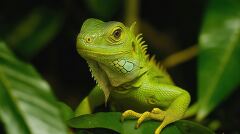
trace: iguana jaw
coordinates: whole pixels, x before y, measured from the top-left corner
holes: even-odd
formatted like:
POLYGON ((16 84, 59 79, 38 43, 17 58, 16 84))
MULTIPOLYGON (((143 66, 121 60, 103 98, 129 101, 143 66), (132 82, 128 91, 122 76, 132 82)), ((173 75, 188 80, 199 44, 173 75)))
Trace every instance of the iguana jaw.
POLYGON ((83 56, 85 56, 85 55, 90 58, 92 57, 96 57, 97 55, 97 57, 102 56, 112 56, 126 54, 131 52, 129 51, 121 51, 113 53, 108 52, 104 52, 96 51, 85 49, 80 48, 76 50, 83 56))

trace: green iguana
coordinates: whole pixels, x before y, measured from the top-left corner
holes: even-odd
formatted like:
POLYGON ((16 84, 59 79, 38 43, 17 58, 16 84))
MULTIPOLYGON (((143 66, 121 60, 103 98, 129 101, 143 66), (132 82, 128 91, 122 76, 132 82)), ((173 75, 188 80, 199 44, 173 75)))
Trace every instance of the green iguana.
POLYGON ((167 72, 152 58, 145 52, 147 47, 142 39, 141 33, 135 37, 133 30, 135 23, 132 24, 130 28, 123 25, 122 23, 114 21, 106 22, 96 19, 90 18, 85 21, 77 38, 77 51, 87 62, 90 68, 92 74, 97 83, 97 85, 91 92, 80 104, 76 112, 77 115, 91 113, 94 108, 95 107, 105 103, 108 101, 114 111, 123 111, 121 121, 128 117, 137 118, 136 128, 138 128, 143 121, 147 119, 150 119, 162 121, 159 127, 155 130, 155 134, 159 134, 165 126, 182 118, 190 102, 190 96, 188 92, 174 85, 174 84, 167 72))

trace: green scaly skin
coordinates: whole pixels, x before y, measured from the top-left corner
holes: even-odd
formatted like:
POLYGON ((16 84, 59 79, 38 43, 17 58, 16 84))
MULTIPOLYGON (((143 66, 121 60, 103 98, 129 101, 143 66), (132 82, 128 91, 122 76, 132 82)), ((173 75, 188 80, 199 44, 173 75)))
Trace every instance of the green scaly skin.
POLYGON ((104 22, 100 20, 91 18, 85 21, 77 38, 77 50, 82 57, 86 60, 90 68, 91 73, 98 84, 90 94, 90 95, 81 102, 77 110, 77 115, 91 113, 94 108, 95 107, 107 102, 111 105, 112 110, 117 111, 123 111, 121 120, 130 117, 138 119, 136 125, 137 129, 143 121, 147 119, 152 119, 162 121, 159 127, 155 130, 155 134, 159 134, 165 126, 182 118, 190 102, 190 96, 188 92, 176 86, 175 86, 167 72, 152 58, 146 53, 146 46, 142 40, 141 34, 135 36, 133 32, 134 23, 130 28, 125 26, 121 23, 116 21, 104 22))

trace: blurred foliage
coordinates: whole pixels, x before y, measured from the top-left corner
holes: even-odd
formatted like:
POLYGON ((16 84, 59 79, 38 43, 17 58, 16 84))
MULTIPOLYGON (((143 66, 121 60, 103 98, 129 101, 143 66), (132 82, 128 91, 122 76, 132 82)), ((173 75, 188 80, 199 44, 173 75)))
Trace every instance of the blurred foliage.
POLYGON ((96 17, 101 18, 105 20, 108 20, 113 17, 113 16, 119 9, 122 3, 121 2, 123 1, 119 0, 85 0, 85 2, 87 6, 94 15, 96 15, 96 17))
POLYGON ((66 134, 67 132, 66 126, 63 121, 61 113, 57 104, 57 101, 53 95, 49 86, 39 75, 34 68, 30 65, 20 61, 14 56, 3 42, 0 42, 0 117, 5 125, 6 131, 10 134, 51 134, 55 133, 62 134, 66 134))
POLYGON ((204 119, 210 112, 232 93, 237 86, 240 82, 240 60, 239 62, 240 56, 240 0, 211 0, 207 8, 200 36, 199 45, 200 50, 199 54, 198 67, 198 99, 200 106, 197 115, 197 119, 200 120, 204 119))
POLYGON ((23 57, 23 58, 30 59, 38 53, 42 48, 48 44, 48 42, 52 40, 59 31, 63 23, 63 19, 64 17, 62 12, 58 12, 53 10, 42 8, 44 7, 38 7, 40 8, 33 9, 33 11, 28 15, 23 18, 22 21, 17 24, 15 29, 13 30, 7 35, 6 40, 7 44, 19 55, 23 57))
MULTIPOLYGON (((75 128, 80 128, 84 129, 89 128, 101 128, 110 129, 122 134, 141 134, 154 133, 155 129, 159 126, 159 122, 157 121, 147 121, 142 124, 140 128, 136 129, 135 130, 136 120, 127 120, 121 123, 120 121, 121 115, 121 113, 117 112, 107 112, 103 113, 99 112, 99 113, 88 115, 84 115, 71 119, 68 124, 72 127, 75 128)), ((198 134, 213 134, 213 132, 207 128, 193 122, 184 120, 182 120, 174 123, 166 127, 161 134, 187 134, 191 133, 198 134)))

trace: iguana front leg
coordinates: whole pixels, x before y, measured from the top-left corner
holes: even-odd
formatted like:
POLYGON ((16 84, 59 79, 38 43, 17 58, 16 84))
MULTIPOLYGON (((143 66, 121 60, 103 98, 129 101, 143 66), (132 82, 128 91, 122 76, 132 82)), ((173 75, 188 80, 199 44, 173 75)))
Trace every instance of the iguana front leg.
POLYGON ((138 118, 136 125, 136 128, 138 128, 144 120, 149 119, 157 120, 162 121, 162 122, 159 127, 155 130, 155 134, 159 134, 165 126, 182 118, 185 112, 186 111, 190 101, 190 97, 188 93, 187 92, 183 92, 172 102, 166 111, 164 111, 158 108, 154 108, 151 112, 148 112, 148 111, 141 114, 131 110, 128 110, 123 113, 121 118, 122 122, 124 119, 129 117, 138 118))

